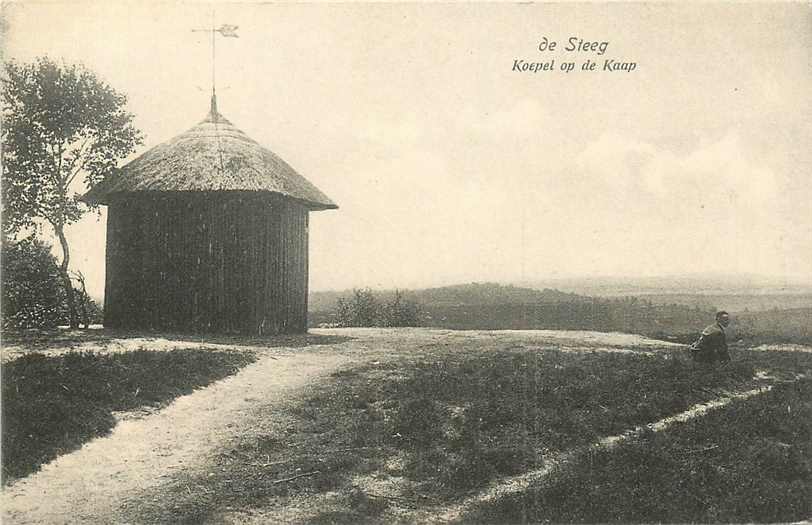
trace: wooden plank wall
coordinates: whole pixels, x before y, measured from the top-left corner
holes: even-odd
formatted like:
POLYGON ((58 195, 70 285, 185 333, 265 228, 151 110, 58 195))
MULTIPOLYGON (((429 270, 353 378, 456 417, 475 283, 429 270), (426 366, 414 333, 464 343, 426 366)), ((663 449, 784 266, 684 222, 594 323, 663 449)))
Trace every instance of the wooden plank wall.
POLYGON ((308 209, 294 201, 274 196, 230 193, 226 194, 168 195, 122 199, 112 202, 108 209, 107 268, 105 298, 105 325, 111 327, 231 333, 275 334, 305 332, 307 324, 308 236, 308 209))

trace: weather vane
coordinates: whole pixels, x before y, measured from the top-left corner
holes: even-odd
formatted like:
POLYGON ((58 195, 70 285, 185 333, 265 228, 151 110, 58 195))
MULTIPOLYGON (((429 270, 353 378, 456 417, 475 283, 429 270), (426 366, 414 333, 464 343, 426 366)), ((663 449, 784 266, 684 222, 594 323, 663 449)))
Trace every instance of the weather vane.
POLYGON ((216 80, 215 65, 216 33, 220 33, 224 37, 238 38, 236 32, 238 25, 223 24, 218 28, 215 27, 214 20, 214 14, 212 11, 212 23, 211 28, 201 29, 192 29, 191 32, 203 32, 210 33, 211 37, 211 47, 212 83, 212 108, 216 111, 216 80))

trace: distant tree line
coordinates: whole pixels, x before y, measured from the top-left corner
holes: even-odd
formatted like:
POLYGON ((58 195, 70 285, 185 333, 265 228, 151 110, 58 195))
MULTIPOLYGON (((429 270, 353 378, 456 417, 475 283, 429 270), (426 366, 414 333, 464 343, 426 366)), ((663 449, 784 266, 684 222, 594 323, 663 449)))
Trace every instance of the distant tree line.
POLYGON ((374 293, 369 289, 357 289, 338 298, 330 311, 311 312, 311 320, 316 324, 329 324, 348 327, 422 326, 458 329, 546 329, 612 331, 635 333, 689 341, 713 319, 713 310, 683 305, 656 305, 647 300, 634 297, 614 298, 597 298, 563 293, 553 290, 538 291, 491 284, 483 285, 476 284, 423 291, 411 292, 407 300, 402 291, 385 291, 374 293))
MULTIPOLYGON (((703 328, 713 321, 715 311, 724 305, 656 304, 646 297, 628 297, 606 298, 584 296, 546 289, 540 291, 490 283, 474 283, 424 290, 409 290, 407 299, 402 291, 358 289, 348 292, 329 292, 331 302, 321 301, 323 308, 309 312, 309 319, 313 326, 327 325, 342 326, 421 326, 452 329, 534 329, 611 331, 634 333, 677 342, 692 343, 703 328)), ((734 313, 729 333, 731 342, 743 340, 749 343, 778 342, 812 344, 812 307, 778 310, 734 313)))
POLYGON ((586 300, 560 302, 516 303, 485 305, 425 306, 429 326, 459 329, 536 329, 614 331, 670 338, 677 336, 690 339, 713 319, 713 311, 680 305, 656 305, 634 298, 605 299, 600 297, 586 300))

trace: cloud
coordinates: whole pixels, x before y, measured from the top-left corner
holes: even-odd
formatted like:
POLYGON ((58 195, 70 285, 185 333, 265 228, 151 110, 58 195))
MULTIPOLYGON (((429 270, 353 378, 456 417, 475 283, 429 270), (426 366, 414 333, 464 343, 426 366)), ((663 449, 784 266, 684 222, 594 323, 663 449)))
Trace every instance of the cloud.
POLYGON ((652 266, 664 272, 736 270, 746 272, 781 273, 785 270, 802 271, 804 253, 809 256, 809 248, 798 252, 797 243, 804 231, 779 212, 791 203, 781 178, 764 163, 748 154, 748 149, 735 131, 731 130, 717 140, 699 145, 686 153, 678 154, 663 146, 607 132, 584 147, 559 185, 549 188, 546 197, 549 206, 563 203, 560 211, 575 236, 572 242, 587 254, 590 248, 600 253, 592 256, 594 265, 622 269, 627 273, 651 273, 652 266), (790 250, 787 238, 795 239, 790 250))

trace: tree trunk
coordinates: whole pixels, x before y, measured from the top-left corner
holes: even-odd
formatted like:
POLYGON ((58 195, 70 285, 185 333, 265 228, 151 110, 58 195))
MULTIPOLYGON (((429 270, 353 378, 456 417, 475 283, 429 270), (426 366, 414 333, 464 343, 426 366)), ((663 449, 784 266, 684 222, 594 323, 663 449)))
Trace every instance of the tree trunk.
POLYGON ((62 261, 60 266, 69 314, 70 328, 75 329, 79 327, 75 301, 75 296, 68 268, 70 260, 70 252, 68 243, 64 233, 64 225, 58 224, 53 227, 59 239, 62 250, 62 261))
POLYGON ((81 299, 82 317, 82 322, 85 330, 89 329, 89 318, 87 306, 87 299, 86 292, 83 292, 81 299))
POLYGON ((81 321, 84 326, 84 329, 89 329, 89 324, 88 305, 89 297, 86 290, 86 282, 82 272, 78 271, 76 274, 77 279, 81 287, 80 291, 80 295, 81 317, 81 321))

